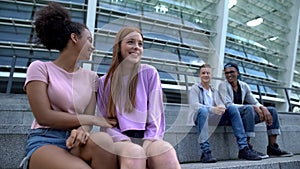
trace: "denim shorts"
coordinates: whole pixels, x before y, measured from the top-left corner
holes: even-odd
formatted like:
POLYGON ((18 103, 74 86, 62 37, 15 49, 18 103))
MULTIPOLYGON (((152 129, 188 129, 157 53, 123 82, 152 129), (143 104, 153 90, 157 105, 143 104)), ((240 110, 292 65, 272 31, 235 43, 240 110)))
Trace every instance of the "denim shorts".
POLYGON ((39 148, 45 145, 55 145, 63 149, 68 150, 66 146, 66 140, 70 135, 70 130, 63 130, 47 128, 39 128, 37 129, 31 129, 29 132, 26 147, 26 155, 24 159, 22 161, 20 165, 23 169, 27 169, 29 160, 33 152, 39 148))

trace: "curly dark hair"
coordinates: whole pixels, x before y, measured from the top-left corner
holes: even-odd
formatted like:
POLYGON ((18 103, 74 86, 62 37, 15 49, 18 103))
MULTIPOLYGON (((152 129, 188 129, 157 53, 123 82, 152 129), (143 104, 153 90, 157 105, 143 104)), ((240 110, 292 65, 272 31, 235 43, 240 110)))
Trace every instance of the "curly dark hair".
POLYGON ((84 29, 89 29, 83 24, 71 21, 71 18, 69 12, 63 7, 60 4, 52 2, 40 10, 36 13, 35 27, 37 39, 37 43, 39 44, 43 44, 48 50, 52 49, 56 49, 60 51, 64 49, 66 46, 70 37, 71 33, 74 33, 80 37, 81 34, 84 29))

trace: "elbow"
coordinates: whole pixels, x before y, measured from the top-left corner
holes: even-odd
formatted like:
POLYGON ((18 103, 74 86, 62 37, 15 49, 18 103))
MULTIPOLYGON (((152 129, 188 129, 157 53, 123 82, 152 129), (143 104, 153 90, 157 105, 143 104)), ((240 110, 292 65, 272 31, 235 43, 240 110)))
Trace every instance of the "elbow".
POLYGON ((46 126, 52 128, 54 127, 54 125, 58 124, 53 121, 53 117, 49 116, 46 114, 38 114, 40 115, 35 115, 35 119, 37 123, 41 126, 46 126))
POLYGON ((44 117, 39 117, 41 118, 36 118, 37 123, 42 126, 44 126, 51 127, 52 125, 49 119, 48 119, 44 117))

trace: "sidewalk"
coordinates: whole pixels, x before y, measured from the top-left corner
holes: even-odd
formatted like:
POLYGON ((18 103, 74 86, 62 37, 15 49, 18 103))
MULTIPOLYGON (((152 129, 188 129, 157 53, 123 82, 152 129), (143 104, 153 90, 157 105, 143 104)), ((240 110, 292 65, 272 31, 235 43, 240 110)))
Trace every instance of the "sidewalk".
POLYGON ((216 163, 189 163, 181 164, 182 169, 300 169, 300 155, 295 155, 291 157, 282 157, 278 158, 278 157, 274 158, 270 157, 270 158, 258 161, 238 160, 233 160, 219 161, 216 163))

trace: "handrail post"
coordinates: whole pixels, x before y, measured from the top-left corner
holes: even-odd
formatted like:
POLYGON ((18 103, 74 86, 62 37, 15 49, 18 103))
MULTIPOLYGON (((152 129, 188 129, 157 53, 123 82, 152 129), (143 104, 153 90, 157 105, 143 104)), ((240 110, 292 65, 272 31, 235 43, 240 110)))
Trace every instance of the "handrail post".
POLYGON ((286 96, 286 97, 288 104, 288 109, 291 113, 292 110, 290 100, 289 95, 287 90, 289 89, 285 88, 284 89, 286 96))
POLYGON ((11 65, 10 74, 8 78, 8 81, 6 90, 6 94, 10 94, 12 86, 13 79, 14 69, 15 71, 16 60, 16 56, 13 56, 12 59, 11 65))
POLYGON ((260 86, 258 84, 256 85, 258 90, 259 96, 259 101, 262 105, 263 103, 263 101, 260 89, 260 86))

